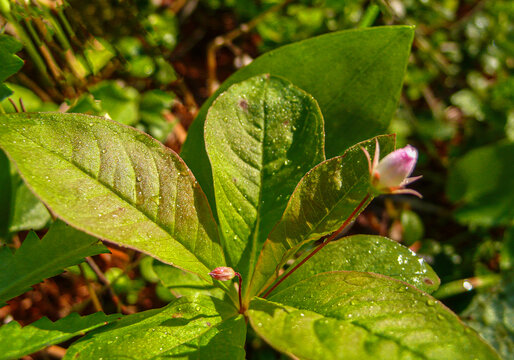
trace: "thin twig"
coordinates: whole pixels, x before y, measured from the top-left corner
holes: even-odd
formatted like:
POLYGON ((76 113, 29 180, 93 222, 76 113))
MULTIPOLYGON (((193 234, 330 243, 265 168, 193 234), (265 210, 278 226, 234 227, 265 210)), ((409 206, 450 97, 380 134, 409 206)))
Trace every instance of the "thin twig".
POLYGON ((19 109, 17 107, 15 103, 12 99, 13 98, 8 98, 9 103, 10 102, 14 109, 16 113, 19 113, 19 109))
POLYGON ((325 246, 338 236, 339 233, 351 222, 353 218, 360 210, 363 207, 370 197, 368 193, 365 197, 353 211, 350 215, 338 229, 329 237, 322 243, 317 247, 299 263, 277 281, 262 297, 264 299, 276 288, 295 271, 325 246))
POLYGON ((19 101, 19 103, 22 110, 22 112, 27 112, 22 99, 20 96, 19 101))
POLYGON ((104 274, 93 259, 90 257, 86 257, 87 262, 91 268, 95 273, 101 282, 105 285, 108 290, 110 295, 113 302, 116 306, 117 308, 117 312, 119 312, 123 311, 124 306, 119 298, 114 291, 111 283, 104 274))
POLYGON ((83 264, 78 264, 81 274, 84 279, 86 283, 86 285, 90 294, 90 297, 92 301, 96 311, 102 311, 103 313, 103 309, 99 300, 89 280, 86 275, 85 271, 84 270, 83 264))
POLYGON ((207 85, 210 96, 215 92, 218 86, 218 82, 216 74, 216 69, 217 65, 216 58, 216 53, 218 49, 229 44, 238 37, 249 32, 261 22, 264 18, 270 14, 279 11, 293 0, 284 0, 284 1, 271 7, 250 21, 241 25, 233 30, 224 35, 216 37, 209 45, 207 51, 207 60, 208 74, 207 85))

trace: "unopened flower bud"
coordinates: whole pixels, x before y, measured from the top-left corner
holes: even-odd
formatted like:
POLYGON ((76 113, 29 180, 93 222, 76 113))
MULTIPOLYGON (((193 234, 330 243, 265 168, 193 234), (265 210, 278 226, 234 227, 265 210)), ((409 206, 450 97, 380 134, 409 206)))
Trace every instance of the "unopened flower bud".
POLYGON ((227 281, 232 279, 236 276, 236 272, 230 267, 217 267, 208 274, 213 278, 213 279, 221 281, 227 281))

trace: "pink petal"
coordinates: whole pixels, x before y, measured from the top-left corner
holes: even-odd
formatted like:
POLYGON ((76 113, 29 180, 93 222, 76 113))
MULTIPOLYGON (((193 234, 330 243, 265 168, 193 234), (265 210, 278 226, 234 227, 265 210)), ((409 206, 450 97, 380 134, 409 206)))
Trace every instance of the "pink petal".
POLYGON ((408 145, 405 147, 397 150, 389 154, 379 162, 374 171, 378 176, 379 180, 379 186, 386 188, 402 187, 403 183, 412 172, 417 161, 418 153, 414 147, 408 145))

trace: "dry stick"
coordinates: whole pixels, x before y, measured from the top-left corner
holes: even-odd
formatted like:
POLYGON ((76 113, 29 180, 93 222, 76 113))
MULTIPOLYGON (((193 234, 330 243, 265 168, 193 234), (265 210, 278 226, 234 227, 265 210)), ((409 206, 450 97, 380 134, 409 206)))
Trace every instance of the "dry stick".
POLYGON ((9 103, 10 102, 14 109, 16 113, 19 113, 19 109, 17 107, 15 103, 12 99, 13 98, 8 98, 9 103))
POLYGON ((369 193, 365 197, 353 211, 350 215, 338 229, 329 237, 300 262, 284 275, 261 297, 264 299, 287 278, 314 255, 330 242, 337 237, 338 234, 350 223, 352 219, 360 210, 368 200, 370 197, 369 193))
POLYGON ((19 103, 22 110, 22 112, 27 112, 22 99, 20 96, 19 101, 19 103))
POLYGON ((86 275, 82 264, 78 264, 81 274, 85 281, 92 301, 97 312, 98 311, 102 311, 103 313, 103 309, 97 296, 89 280, 86 275))
POLYGON ((47 93, 40 87, 39 87, 35 81, 31 79, 26 75, 21 72, 17 74, 16 73, 15 77, 20 83, 26 87, 27 87, 35 93, 45 102, 53 102, 52 97, 47 93))
POLYGON ((109 291, 112 300, 116 306, 117 308, 117 312, 121 312, 121 311, 125 312, 124 307, 124 306, 119 298, 115 293, 112 287, 112 285, 110 281, 109 281, 101 270, 96 263, 91 257, 86 257, 86 260, 89 265, 103 284, 106 286, 109 291))
POLYGON ((241 25, 223 36, 218 36, 209 44, 207 52, 207 58, 208 76, 207 83, 209 94, 213 94, 215 92, 218 83, 216 73, 216 53, 218 49, 231 43, 236 38, 243 34, 247 33, 260 23, 265 17, 271 13, 277 12, 291 2, 293 0, 285 0, 282 2, 275 5, 262 13, 247 23, 241 25))

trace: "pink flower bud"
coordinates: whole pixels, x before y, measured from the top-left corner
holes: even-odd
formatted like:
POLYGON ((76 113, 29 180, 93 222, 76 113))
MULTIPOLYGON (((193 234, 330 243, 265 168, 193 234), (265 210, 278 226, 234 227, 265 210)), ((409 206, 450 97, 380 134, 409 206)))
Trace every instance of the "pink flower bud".
POLYGON ((373 172, 373 176, 379 180, 377 184, 379 187, 390 188, 394 188, 403 186, 405 181, 411 174, 417 162, 418 153, 416 149, 409 144, 405 147, 397 150, 389 154, 381 160, 379 162, 373 172))
POLYGON ((416 148, 408 145, 389 154, 379 161, 380 155, 380 150, 378 141, 377 139, 373 163, 367 150, 362 148, 368 160, 369 169, 371 177, 371 182, 374 188, 380 193, 385 193, 400 194, 398 193, 412 194, 422 198, 421 194, 414 190, 405 188, 405 186, 421 178, 421 176, 409 178, 414 169, 417 161, 418 155, 416 148))
POLYGON ((217 267, 208 274, 214 279, 221 281, 227 281, 232 279, 236 276, 236 272, 230 267, 217 267))

